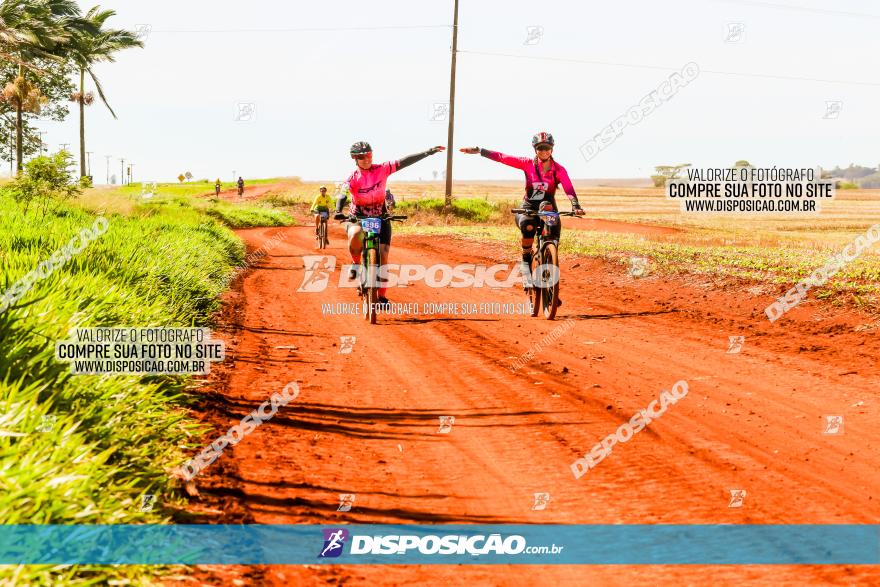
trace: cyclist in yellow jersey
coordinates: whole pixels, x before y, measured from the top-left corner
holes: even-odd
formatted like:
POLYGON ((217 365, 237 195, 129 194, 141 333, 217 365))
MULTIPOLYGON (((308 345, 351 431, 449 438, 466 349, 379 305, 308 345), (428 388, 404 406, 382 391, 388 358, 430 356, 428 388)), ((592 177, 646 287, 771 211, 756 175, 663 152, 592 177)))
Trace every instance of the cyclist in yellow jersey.
MULTIPOLYGON (((315 233, 317 236, 321 217, 323 215, 325 219, 329 216, 329 212, 333 202, 331 196, 327 194, 327 187, 322 185, 320 188, 320 193, 313 201, 310 211, 314 214, 315 224, 315 233)), ((330 242, 328 238, 326 242, 330 242)))

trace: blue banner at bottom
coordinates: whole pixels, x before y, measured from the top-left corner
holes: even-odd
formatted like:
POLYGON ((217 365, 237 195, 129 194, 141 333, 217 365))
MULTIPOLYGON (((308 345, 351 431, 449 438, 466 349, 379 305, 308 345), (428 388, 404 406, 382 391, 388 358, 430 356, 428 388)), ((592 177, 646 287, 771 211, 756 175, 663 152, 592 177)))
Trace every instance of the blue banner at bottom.
POLYGON ((880 565, 880 525, 457 525, 0 525, 0 564, 298 564, 549 564, 608 565, 691 564, 724 565, 763 564, 880 565))

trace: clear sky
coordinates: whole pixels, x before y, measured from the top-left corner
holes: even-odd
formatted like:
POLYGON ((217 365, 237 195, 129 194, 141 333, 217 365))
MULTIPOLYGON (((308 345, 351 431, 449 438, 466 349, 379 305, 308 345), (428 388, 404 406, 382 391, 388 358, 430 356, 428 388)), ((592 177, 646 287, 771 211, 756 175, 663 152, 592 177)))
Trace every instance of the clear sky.
MULTIPOLYGON (((701 166, 722 166, 744 158, 759 166, 880 165, 880 5, 876 1, 624 0, 614 1, 460 0, 455 146, 480 146, 528 156, 532 133, 545 128, 557 137, 556 159, 578 178, 648 176, 655 165, 688 162, 701 166), (578 148, 690 61, 699 64, 700 75, 588 162, 578 148), (842 103, 829 115, 826 101, 842 103), (529 27, 543 27, 529 41, 529 27), (838 83, 781 77, 860 82, 838 83)), ((111 155, 111 171, 119 172, 119 156, 135 163, 135 179, 170 180, 185 170, 199 178, 297 175, 307 179, 343 179, 354 169, 347 150, 353 140, 370 140, 378 163, 446 142, 446 122, 433 120, 434 104, 448 101, 452 1, 227 1, 110 0, 101 4, 118 12, 111 26, 150 25, 144 48, 121 52, 116 63, 96 68, 119 120, 97 103, 87 109, 87 145, 97 183, 106 179, 105 155, 111 155), (238 103, 254 104, 255 116, 251 122, 235 121, 238 103)), ((455 179, 520 179, 520 173, 481 158, 455 153, 455 179)), ((77 144, 77 118, 73 112, 65 123, 39 122, 52 151, 62 143, 77 144)), ((401 172, 399 179, 429 179, 445 166, 445 155, 437 155, 401 172)))

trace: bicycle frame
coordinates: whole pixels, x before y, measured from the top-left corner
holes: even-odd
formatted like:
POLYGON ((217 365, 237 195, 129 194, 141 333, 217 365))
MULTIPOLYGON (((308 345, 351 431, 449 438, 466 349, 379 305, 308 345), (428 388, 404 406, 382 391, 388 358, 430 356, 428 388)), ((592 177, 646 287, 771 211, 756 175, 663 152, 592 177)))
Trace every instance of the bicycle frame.
MULTIPOLYGON (((379 276, 382 264, 382 259, 380 247, 380 241, 381 222, 387 222, 405 220, 408 216, 399 216, 386 213, 378 216, 357 214, 354 218, 360 223, 363 234, 363 244, 362 249, 358 292, 364 300, 365 317, 372 323, 376 323, 376 308, 379 285, 379 276), (371 273, 371 268, 369 262, 371 252, 375 252, 376 267, 374 276, 371 273), (364 225, 368 224, 367 220, 378 220, 380 224, 372 230, 367 230, 364 225)), ((344 221, 348 219, 345 214, 337 213, 334 218, 344 221)))
POLYGON ((555 223, 559 222, 559 216, 575 216, 575 212, 561 212, 554 210, 547 210, 513 209, 512 213, 525 215, 533 219, 537 223, 534 240, 531 251, 532 255, 532 264, 529 268, 526 291, 533 306, 532 311, 532 317, 537 316, 539 310, 538 305, 542 305, 545 317, 551 320, 555 318, 559 291, 559 281, 560 277, 558 259, 559 238, 552 235, 552 226, 545 220, 549 217, 555 218, 555 223), (542 269, 539 279, 536 274, 538 268, 542 269), (550 269, 549 279, 553 282, 548 282, 548 266, 550 269))

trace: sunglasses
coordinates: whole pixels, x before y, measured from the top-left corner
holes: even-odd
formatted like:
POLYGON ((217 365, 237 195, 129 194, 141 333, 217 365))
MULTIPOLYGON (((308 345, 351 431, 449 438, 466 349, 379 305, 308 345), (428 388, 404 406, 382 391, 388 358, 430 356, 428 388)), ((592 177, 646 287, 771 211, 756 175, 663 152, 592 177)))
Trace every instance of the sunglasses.
POLYGON ((537 151, 551 151, 553 147, 548 145, 539 145, 535 147, 536 152, 537 151))
POLYGON ((372 153, 367 153, 365 154, 353 155, 353 157, 357 160, 363 160, 372 157, 372 153))

